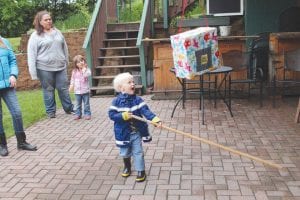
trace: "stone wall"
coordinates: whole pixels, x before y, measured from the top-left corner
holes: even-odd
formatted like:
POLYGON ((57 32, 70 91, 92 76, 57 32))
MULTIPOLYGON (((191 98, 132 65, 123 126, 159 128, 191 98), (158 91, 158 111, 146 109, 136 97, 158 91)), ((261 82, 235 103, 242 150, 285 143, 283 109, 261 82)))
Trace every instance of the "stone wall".
MULTIPOLYGON (((16 55, 19 69, 19 76, 17 84, 17 90, 28 90, 37 88, 41 87, 39 81, 32 81, 28 70, 27 59, 27 45, 29 37, 29 35, 22 35, 21 41, 19 49, 20 53, 16 55)), ((68 46, 69 52, 69 57, 70 63, 68 69, 68 77, 70 80, 71 70, 72 70, 74 65, 73 64, 72 60, 75 55, 80 54, 85 56, 85 52, 83 48, 82 47, 86 33, 86 32, 85 28, 84 30, 78 30, 70 32, 64 33, 63 34, 66 40, 68 46)))

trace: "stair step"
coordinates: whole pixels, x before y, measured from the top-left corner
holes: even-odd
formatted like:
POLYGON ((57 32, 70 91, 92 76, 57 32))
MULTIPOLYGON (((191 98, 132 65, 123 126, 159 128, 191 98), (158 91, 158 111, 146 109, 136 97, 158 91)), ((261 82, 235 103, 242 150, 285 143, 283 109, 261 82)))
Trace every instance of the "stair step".
POLYGON ((105 32, 109 34, 110 33, 120 33, 133 32, 137 32, 140 30, 116 30, 112 31, 109 31, 105 32))
POLYGON ((105 39, 102 41, 107 42, 114 42, 129 41, 135 41, 138 39, 136 38, 118 38, 116 39, 105 39))
POLYGON ((142 84, 142 79, 140 71, 140 60, 139 49, 135 45, 137 40, 137 36, 139 31, 139 24, 134 24, 130 25, 126 24, 119 26, 108 25, 105 33, 106 37, 103 41, 103 47, 99 49, 99 56, 97 56, 100 65, 93 68, 99 72, 96 76, 92 76, 93 85, 90 89, 92 95, 100 95, 115 94, 112 82, 115 77, 117 72, 131 71, 135 80, 136 86, 135 85, 136 91, 140 94, 142 94, 143 85, 142 84), (109 61, 109 59, 113 59, 110 61, 119 61, 116 63, 109 63, 104 61, 109 61), (103 65, 104 63, 109 65, 103 65))
MULTIPOLYGON (((112 79, 116 77, 116 75, 106 75, 104 76, 94 76, 91 78, 96 79, 112 79)), ((141 75, 131 75, 134 77, 141 77, 141 75)))
POLYGON ((133 49, 138 49, 138 47, 134 46, 125 46, 123 47, 110 47, 100 48, 100 50, 118 50, 133 49))
MULTIPOLYGON (((107 85, 109 86, 96 86, 90 87, 90 90, 114 90, 113 86, 107 85)), ((140 89, 144 87, 141 85, 135 85, 136 90, 137 89, 140 89)))
POLYGON ((118 22, 120 23, 111 23, 107 24, 107 31, 112 31, 127 30, 138 30, 140 25, 141 24, 137 22, 133 23, 129 22, 130 23, 126 22, 122 23, 118 22))
POLYGON ((97 66, 94 68, 98 69, 102 69, 113 68, 137 68, 141 66, 138 64, 134 64, 136 65, 115 65, 111 66, 107 65, 103 66, 97 66))
POLYGON ((98 59, 115 59, 130 58, 139 58, 139 55, 129 55, 125 56, 110 56, 98 57, 98 59))

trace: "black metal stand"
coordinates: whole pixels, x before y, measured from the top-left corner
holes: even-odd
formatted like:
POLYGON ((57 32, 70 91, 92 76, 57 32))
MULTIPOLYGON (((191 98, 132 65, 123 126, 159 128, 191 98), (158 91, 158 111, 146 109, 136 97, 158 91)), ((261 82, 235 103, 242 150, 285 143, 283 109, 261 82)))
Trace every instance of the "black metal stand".
MULTIPOLYGON (((217 92, 223 100, 227 107, 230 112, 231 117, 233 117, 232 111, 231 108, 231 77, 230 73, 233 69, 231 67, 223 66, 215 70, 205 73, 208 75, 215 75, 214 84, 214 106, 216 109, 216 106, 217 92), (220 74, 224 74, 224 76, 219 85, 218 87, 217 84, 217 75, 220 74), (224 96, 221 92, 221 88, 224 82, 224 96), (228 93, 228 100, 227 97, 227 82, 229 82, 228 93)), ((172 111, 171 118, 174 116, 174 113, 180 101, 182 101, 182 105, 183 109, 185 109, 185 105, 186 95, 187 92, 191 92, 187 88, 187 80, 185 78, 179 79, 181 78, 177 78, 182 88, 182 93, 180 97, 178 99, 172 111)), ((206 74, 201 74, 199 78, 199 89, 198 93, 200 94, 200 107, 202 118, 202 125, 204 125, 204 75, 206 74)), ((211 81, 209 79, 209 96, 210 94, 210 85, 211 81)), ((192 84, 194 84, 198 82, 193 81, 192 84)), ((191 82, 188 83, 189 85, 191 82)))

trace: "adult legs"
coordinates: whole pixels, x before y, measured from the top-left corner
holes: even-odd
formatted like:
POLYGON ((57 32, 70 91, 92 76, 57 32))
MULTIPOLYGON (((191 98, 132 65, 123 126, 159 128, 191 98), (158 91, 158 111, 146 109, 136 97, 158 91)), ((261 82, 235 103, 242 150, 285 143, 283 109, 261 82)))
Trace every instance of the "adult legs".
POLYGON ((44 103, 46 111, 49 117, 55 117, 56 110, 55 91, 55 72, 46 71, 37 69, 37 74, 41 84, 43 92, 44 103))
POLYGON ((18 149, 34 151, 37 150, 37 147, 26 142, 26 136, 24 131, 23 124, 22 114, 19 106, 18 101, 15 90, 14 88, 11 88, 0 94, 6 104, 8 109, 10 112, 12 117, 14 130, 15 131, 15 135, 17 139, 17 144, 18 149))
POLYGON ((63 108, 65 112, 69 114, 69 113, 73 112, 73 106, 69 93, 68 86, 69 84, 67 76, 67 70, 66 69, 59 71, 55 72, 55 86, 58 92, 59 97, 63 108))
POLYGON ((8 154, 7 143, 3 127, 3 117, 2 108, 1 95, 0 97, 0 155, 3 156, 7 156, 8 154))
POLYGON ((15 133, 17 134, 21 132, 24 132, 23 125, 22 114, 19 106, 18 101, 15 90, 16 89, 10 88, 3 93, 2 98, 6 104, 8 109, 9 110, 12 117, 13 125, 15 133))
POLYGON ((2 156, 6 156, 8 155, 8 151, 6 138, 4 133, 0 133, 0 155, 2 156))

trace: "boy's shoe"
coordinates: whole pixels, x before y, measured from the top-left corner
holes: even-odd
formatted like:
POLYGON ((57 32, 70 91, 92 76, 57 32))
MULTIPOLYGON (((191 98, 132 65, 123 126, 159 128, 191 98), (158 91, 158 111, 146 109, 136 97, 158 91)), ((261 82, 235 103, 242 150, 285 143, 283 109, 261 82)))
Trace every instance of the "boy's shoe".
POLYGON ((145 171, 138 171, 137 177, 136 178, 136 182, 141 182, 145 181, 146 177, 145 171))
POLYGON ((75 116, 74 120, 77 120, 81 119, 81 116, 75 116))
POLYGON ((85 120, 90 120, 91 118, 91 116, 85 116, 85 120))
POLYGON ((132 171, 128 168, 124 168, 124 169, 121 175, 123 176, 121 177, 126 177, 130 176, 131 172, 132 171))
POLYGON ((126 177, 130 176, 131 172, 131 159, 130 157, 128 158, 124 158, 123 157, 124 167, 123 171, 121 175, 123 176, 121 177, 126 177))

